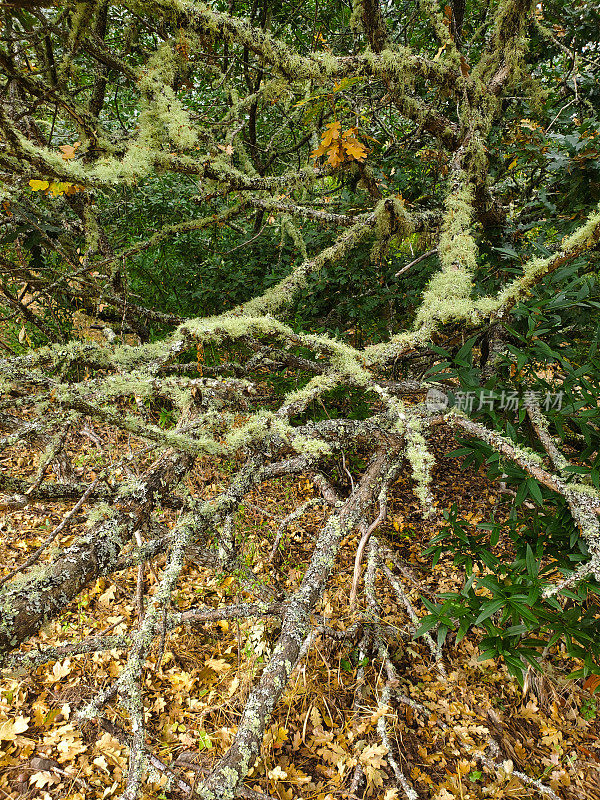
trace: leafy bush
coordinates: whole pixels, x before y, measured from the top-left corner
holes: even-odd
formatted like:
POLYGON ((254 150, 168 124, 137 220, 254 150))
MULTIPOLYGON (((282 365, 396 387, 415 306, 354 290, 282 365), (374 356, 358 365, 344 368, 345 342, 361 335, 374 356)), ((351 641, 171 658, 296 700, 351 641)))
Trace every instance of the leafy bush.
POLYGON ((554 644, 562 642, 568 655, 583 661, 583 665, 573 676, 600 672, 600 625, 597 596, 600 592, 600 584, 590 579, 580 582, 575 590, 565 589, 566 604, 555 597, 544 597, 544 589, 555 582, 557 573, 567 575, 588 555, 586 546, 566 509, 559 515, 538 511, 504 522, 481 523, 474 526, 459 517, 455 505, 451 510, 443 513, 448 523, 432 540, 426 554, 431 555, 434 566, 442 556, 451 556, 453 565, 464 570, 464 582, 459 591, 438 594, 439 604, 422 597, 428 611, 415 635, 421 636, 435 627, 439 645, 443 643, 450 631, 455 631, 457 643, 473 628, 481 630, 480 660, 501 657, 512 675, 522 683, 524 673, 529 665, 541 671, 540 660, 554 644))

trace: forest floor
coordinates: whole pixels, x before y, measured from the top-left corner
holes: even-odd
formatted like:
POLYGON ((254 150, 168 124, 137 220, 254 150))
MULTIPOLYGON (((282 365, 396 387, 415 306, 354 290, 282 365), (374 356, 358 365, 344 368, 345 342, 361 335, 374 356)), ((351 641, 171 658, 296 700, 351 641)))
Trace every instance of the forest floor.
MULTIPOLYGON (((429 710, 426 715, 401 702, 380 706, 384 678, 381 662, 363 663, 365 683, 358 688, 357 651, 319 637, 297 669, 273 717, 259 758, 245 786, 281 800, 344 800, 357 762, 364 767, 367 797, 395 800, 405 795, 395 788, 376 723, 383 712, 404 773, 422 799, 537 798, 541 793, 515 776, 516 770, 540 780, 562 800, 600 800, 600 704, 582 682, 564 678, 576 666, 555 649, 548 660, 546 676, 533 681, 526 695, 499 662, 478 660, 477 639, 471 634, 456 645, 450 636, 442 653, 448 677, 441 676, 423 639, 413 640, 410 620, 389 584, 378 581, 376 589, 388 626, 396 632, 392 656, 398 673, 399 691, 429 710), (492 735, 501 747, 494 767, 477 760, 492 735), (356 688, 363 693, 355 706, 356 688)), ((5 672, 0 693, 0 797, 28 800, 100 800, 121 795, 126 775, 127 748, 117 734, 129 728, 126 713, 114 703, 105 710, 112 733, 91 722, 82 728, 73 720, 77 709, 118 676, 128 654, 116 650, 68 657, 39 666, 34 672, 5 672)), ((277 622, 248 620, 205 624, 169 633, 161 659, 156 647, 146 665, 145 690, 147 745, 161 762, 190 785, 230 745, 248 690, 269 653, 277 622)), ((239 517, 247 565, 258 578, 289 591, 299 583, 325 513, 321 506, 311 507, 286 533, 284 556, 275 566, 268 559, 279 521, 318 491, 308 478, 273 480, 243 506, 239 517)), ((377 533, 397 554, 406 591, 420 615, 426 613, 420 595, 456 588, 460 578, 450 560, 442 558, 433 570, 423 552, 442 522, 422 520, 408 472, 393 487, 388 519, 377 533)), ((96 581, 66 612, 21 649, 69 643, 104 632, 124 633, 136 624, 136 568, 96 581)), ((457 445, 441 428, 435 434, 434 500, 440 511, 455 503, 462 517, 473 522, 503 514, 502 497, 481 471, 461 470, 460 460, 446 456, 457 445)), ((8 573, 38 547, 72 505, 32 503, 24 508, 0 513, 0 574, 8 573)), ((251 597, 237 576, 215 576, 190 560, 172 602, 176 610, 200 604, 215 606, 251 597)), ((75 434, 69 444, 71 460, 82 482, 92 481, 104 462, 123 458, 133 444, 114 432, 87 423, 87 434, 75 434)), ((365 611, 364 598, 351 610, 348 600, 358 536, 346 539, 322 604, 317 610, 333 628, 344 629, 365 611)), ((206 461, 199 464, 189 481, 189 489, 206 497, 218 493, 235 466, 230 462, 206 461)), ((39 455, 27 446, 3 451, 2 469, 21 477, 35 476, 39 455)), ((186 794, 166 786, 167 775, 159 770, 149 774, 143 790, 146 798, 182 797, 186 794)), ((55 543, 67 546, 86 528, 83 515, 55 543)), ((144 587, 148 598, 156 586, 156 573, 147 570, 144 587)), ((173 525, 174 512, 164 510, 161 522, 173 525)), ((164 557, 155 564, 159 575, 164 557)))

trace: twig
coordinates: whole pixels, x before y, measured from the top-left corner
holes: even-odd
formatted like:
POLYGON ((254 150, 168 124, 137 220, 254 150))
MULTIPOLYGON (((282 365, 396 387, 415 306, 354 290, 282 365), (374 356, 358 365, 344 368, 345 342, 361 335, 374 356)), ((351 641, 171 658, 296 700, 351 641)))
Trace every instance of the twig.
POLYGON ((395 278, 399 277, 411 268, 429 257, 437 252, 437 247, 428 251, 407 264, 398 271, 394 276, 395 278))
POLYGON ((278 529, 269 557, 269 562, 272 563, 278 552, 279 545, 284 532, 289 525, 298 519, 312 506, 320 504, 324 502, 323 498, 317 497, 308 499, 290 514, 283 519, 278 529))
POLYGON ((42 483, 47 466, 56 458, 63 449, 74 420, 69 420, 61 429, 55 437, 47 450, 40 459, 36 476, 30 486, 27 490, 26 495, 33 493, 42 483))
POLYGON ((382 483, 378 498, 379 506, 379 512, 377 517, 366 530, 364 530, 356 552, 353 576, 349 602, 351 608, 354 606, 360 578, 360 569, 364 550, 373 532, 387 517, 387 494, 391 485, 398 475, 402 466, 403 461, 400 457, 391 467, 382 483))
POLYGON ((100 478, 96 478, 68 514, 64 516, 61 522, 51 533, 38 549, 22 564, 0 579, 0 587, 17 574, 22 571, 33 565, 47 548, 65 528, 76 514, 81 508, 93 492, 100 478))
POLYGON ((356 552, 352 582, 349 601, 351 609, 355 604, 358 585, 360 578, 360 571, 364 550, 373 532, 385 519, 387 512, 387 506, 384 504, 380 506, 379 513, 375 520, 364 530, 356 552))
MULTIPOLYGON (((386 719, 386 710, 390 707, 392 692, 393 677, 388 676, 383 689, 378 705, 378 709, 379 713, 377 723, 377 730, 387 751, 387 759, 394 773, 397 782, 404 792, 407 800, 418 800, 418 795, 402 771, 398 762, 395 757, 393 747, 388 733, 386 719)), ((389 662, 389 654, 386 644, 379 640, 380 646, 386 652, 389 662)))
MULTIPOLYGON (((561 800, 553 790, 542 783, 540 779, 535 779, 518 770, 513 770, 511 774, 518 778, 523 783, 535 789, 541 794, 555 800, 561 800)), ((480 762, 496 773, 502 771, 502 765, 497 763, 475 746, 461 740, 461 744, 473 758, 480 762)), ((427 717, 431 716, 432 712, 426 707, 394 689, 394 695, 401 702, 427 717)), ((392 677, 392 683, 397 685, 399 681, 397 673, 388 653, 383 652, 381 648, 379 651, 383 658, 388 675, 392 677)), ((488 746, 495 758, 500 757, 500 748, 496 740, 491 736, 488 740, 488 746)), ((437 723, 444 731, 449 730, 449 726, 437 716, 437 723)))
MULTIPOLYGON (((360 707, 364 701, 366 695, 365 662, 370 651, 370 641, 371 635, 370 630, 363 635, 358 646, 358 663, 355 694, 353 705, 353 715, 357 717, 360 707)), ((363 766, 359 760, 355 768, 352 781, 348 790, 349 798, 358 797, 358 793, 365 779, 365 774, 363 766)), ((353 749, 358 752, 359 743, 364 741, 364 739, 356 742, 353 749)))
MULTIPOLYGON (((155 755, 144 745, 144 753, 152 767, 163 773, 167 774, 176 782, 177 788, 187 794, 191 794, 192 787, 189 783, 178 776, 171 768, 155 755)), ((121 728, 106 718, 107 717, 100 716, 97 721, 101 728, 122 744, 131 748, 132 744, 132 737, 121 728)))
MULTIPOLYGON (((409 616, 415 627, 415 629, 419 627, 420 622, 413 605, 397 577, 396 578, 383 561, 381 565, 384 573, 395 592, 403 604, 409 616)), ((438 644, 434 641, 430 634, 426 633, 424 637, 435 660, 438 669, 444 678, 448 678, 442 655, 441 649, 438 644)))

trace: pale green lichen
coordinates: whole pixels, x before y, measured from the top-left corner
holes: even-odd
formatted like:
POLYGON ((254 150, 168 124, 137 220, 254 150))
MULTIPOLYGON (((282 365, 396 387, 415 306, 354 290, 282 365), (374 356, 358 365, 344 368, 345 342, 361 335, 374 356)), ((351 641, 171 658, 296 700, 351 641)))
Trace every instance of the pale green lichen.
POLYGON ((407 421, 405 430, 406 442, 406 457, 411 465, 413 479, 415 483, 414 492, 420 501, 425 517, 433 513, 434 507, 430 489, 431 479, 431 472, 434 462, 434 458, 427 446, 426 440, 422 433, 422 422, 418 416, 411 415, 407 421))
POLYGON ((294 223, 292 219, 289 215, 285 215, 281 222, 282 234, 286 234, 289 235, 304 261, 308 261, 308 255, 305 242, 300 230, 294 223))
POLYGON ((371 250, 371 258, 373 262, 381 261, 387 253, 390 243, 396 240, 402 240, 414 231, 414 223, 404 204, 403 200, 397 197, 381 199, 376 205, 374 211, 376 240, 371 250))
POLYGON ((574 233, 564 239, 558 252, 547 258, 536 257, 527 262, 523 271, 523 275, 513 281, 502 290, 498 294, 493 302, 488 297, 479 303, 485 303, 489 306, 495 301, 495 311, 501 312, 513 306, 518 300, 523 299, 536 283, 546 274, 597 244, 600 239, 600 214, 597 210, 589 216, 585 223, 578 228, 574 233))
POLYGON ((459 183, 458 188, 449 194, 446 200, 446 206, 438 248, 438 252, 442 269, 431 280, 423 295, 423 300, 416 317, 415 325, 417 328, 431 324, 445 323, 453 319, 469 319, 475 312, 474 303, 470 300, 472 289, 472 277, 477 265, 477 248, 471 229, 471 223, 473 215, 472 190, 459 183))

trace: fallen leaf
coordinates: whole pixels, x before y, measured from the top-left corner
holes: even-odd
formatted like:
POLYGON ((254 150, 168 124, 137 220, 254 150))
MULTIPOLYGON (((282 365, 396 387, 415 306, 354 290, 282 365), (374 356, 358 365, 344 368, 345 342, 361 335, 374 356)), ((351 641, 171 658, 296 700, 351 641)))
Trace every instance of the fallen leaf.
POLYGON ((278 765, 272 770, 268 771, 268 778, 272 780, 285 780, 287 777, 287 773, 278 765))
POLYGON ((29 717, 18 716, 13 720, 7 720, 0 724, 0 740, 9 741, 14 741, 18 735, 28 730, 29 717))
POLYGON ((47 190, 50 184, 49 181, 34 179, 29 180, 29 185, 33 191, 42 191, 47 190))

